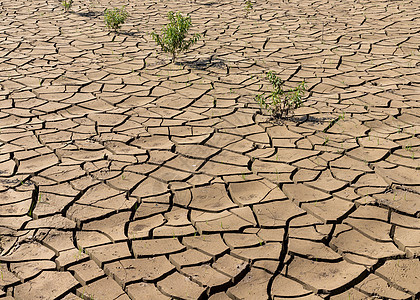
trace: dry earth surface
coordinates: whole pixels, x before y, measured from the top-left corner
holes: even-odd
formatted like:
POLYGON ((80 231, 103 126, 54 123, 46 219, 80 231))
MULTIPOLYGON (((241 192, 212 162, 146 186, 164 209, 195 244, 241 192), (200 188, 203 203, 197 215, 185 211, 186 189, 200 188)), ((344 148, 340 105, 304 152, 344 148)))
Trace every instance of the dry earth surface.
POLYGON ((324 0, 256 1, 248 14, 242 1, 195 0, 89 2, 76 0, 70 13, 65 13, 57 0, 5 0, 0 2, 0 253, 0 299, 266 299, 419 299, 420 287, 420 137, 420 1, 324 0), (255 94, 271 89, 263 74, 272 69, 292 87, 304 79, 308 86, 304 106, 296 111, 294 118, 276 125, 254 100, 255 94), (149 33, 164 26, 169 9, 192 14, 193 32, 202 32, 203 38, 174 65, 154 44, 149 33), (118 34, 107 32, 103 20, 104 8, 126 4, 130 16, 118 34))

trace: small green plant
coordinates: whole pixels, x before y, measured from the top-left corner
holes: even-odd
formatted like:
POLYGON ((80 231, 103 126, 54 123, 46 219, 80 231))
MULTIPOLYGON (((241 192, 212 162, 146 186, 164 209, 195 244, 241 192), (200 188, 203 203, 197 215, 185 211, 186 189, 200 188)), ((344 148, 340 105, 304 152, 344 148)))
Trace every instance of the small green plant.
POLYGON ((82 299, 89 300, 94 300, 94 296, 96 295, 92 294, 86 293, 84 289, 83 290, 82 295, 82 299))
POLYGON ((191 26, 191 17, 188 15, 184 18, 181 13, 177 12, 170 11, 168 14, 169 23, 162 30, 161 36, 154 32, 151 33, 152 38, 154 39, 158 46, 160 46, 163 52, 172 54, 172 62, 175 63, 176 57, 179 53, 187 50, 198 41, 201 36, 200 34, 194 34, 191 38, 187 40, 188 31, 191 26))
POLYGON ((75 260, 77 261, 82 258, 82 253, 85 253, 83 248, 80 246, 79 247, 78 251, 74 256, 75 260))
POLYGON ((73 3, 73 0, 63 0, 61 3, 64 8, 65 12, 68 12, 70 9, 73 3))
POLYGON ((260 104, 260 106, 267 109, 271 114, 273 118, 286 118, 290 112, 302 105, 302 98, 304 95, 306 88, 304 81, 300 83, 297 87, 289 89, 288 91, 283 91, 283 81, 275 75, 273 71, 269 71, 267 74, 267 78, 273 86, 273 90, 270 95, 266 96, 264 94, 260 94, 255 97, 256 101, 260 104))
POLYGON ((246 0, 245 5, 247 12, 249 12, 252 8, 253 10, 253 5, 251 1, 252 0, 246 0))
POLYGON ((128 16, 128 14, 125 9, 125 5, 123 7, 119 9, 120 8, 107 9, 105 10, 104 17, 105 23, 107 28, 113 30, 118 30, 125 21, 128 16))

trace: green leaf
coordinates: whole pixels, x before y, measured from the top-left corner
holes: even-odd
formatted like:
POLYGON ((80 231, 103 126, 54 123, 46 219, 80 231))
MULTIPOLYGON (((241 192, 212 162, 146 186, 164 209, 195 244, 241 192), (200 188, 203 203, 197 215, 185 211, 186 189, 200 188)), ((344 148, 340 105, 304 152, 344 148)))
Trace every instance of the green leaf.
POLYGON ((125 23, 125 21, 128 16, 128 14, 125 9, 125 6, 121 7, 123 8, 106 9, 104 15, 104 19, 106 27, 110 29, 115 30, 119 29, 121 26, 121 24, 125 23))
POLYGON ((266 108, 272 115, 274 117, 282 118, 287 117, 290 111, 299 107, 302 105, 302 99, 304 95, 306 88, 304 81, 300 83, 297 87, 290 89, 286 91, 283 90, 283 81, 279 78, 276 75, 272 70, 267 73, 267 78, 272 85, 273 89, 270 95, 266 97, 262 94, 256 96, 255 99, 260 105, 262 107, 266 108))
POLYGON ((162 32, 160 35, 154 32, 150 33, 153 39, 161 49, 164 53, 171 53, 173 62, 175 61, 177 54, 181 52, 186 51, 193 45, 198 41, 201 36, 200 34, 195 34, 189 39, 187 39, 188 31, 191 26, 191 18, 188 14, 185 18, 181 13, 177 12, 169 11, 168 16, 169 24, 163 27, 162 32))

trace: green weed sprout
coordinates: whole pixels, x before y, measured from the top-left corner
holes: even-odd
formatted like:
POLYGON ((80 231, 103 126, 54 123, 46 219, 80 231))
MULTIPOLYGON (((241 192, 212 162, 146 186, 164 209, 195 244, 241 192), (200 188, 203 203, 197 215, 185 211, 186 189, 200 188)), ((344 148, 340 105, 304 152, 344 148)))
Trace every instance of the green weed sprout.
POLYGON ((264 93, 256 96, 255 99, 260 105, 262 107, 268 110, 271 114, 273 118, 280 119, 286 118, 290 112, 302 105, 302 98, 304 95, 306 89, 305 82, 301 82, 298 86, 287 91, 283 91, 283 81, 275 75, 273 71, 269 71, 267 74, 267 78, 273 86, 273 90, 270 95, 266 96, 264 93))
POLYGON ((61 3, 64 8, 65 12, 68 12, 70 9, 73 3, 73 0, 63 0, 61 3))
POLYGON ((170 11, 168 14, 169 23, 162 30, 161 36, 154 32, 151 33, 152 38, 154 39, 158 46, 160 46, 163 52, 172 54, 172 62, 175 63, 176 57, 179 53, 187 50, 198 41, 201 36, 200 34, 194 34, 191 38, 187 40, 188 31, 191 26, 191 17, 188 15, 184 18, 181 13, 177 12, 170 11))
POLYGON ((248 12, 253 9, 253 5, 251 1, 252 0, 247 0, 245 1, 245 5, 247 12, 248 12))
POLYGON ((125 9, 125 5, 123 7, 119 9, 120 8, 107 9, 105 10, 104 17, 105 23, 107 28, 113 30, 118 30, 125 21, 128 16, 128 14, 125 9))

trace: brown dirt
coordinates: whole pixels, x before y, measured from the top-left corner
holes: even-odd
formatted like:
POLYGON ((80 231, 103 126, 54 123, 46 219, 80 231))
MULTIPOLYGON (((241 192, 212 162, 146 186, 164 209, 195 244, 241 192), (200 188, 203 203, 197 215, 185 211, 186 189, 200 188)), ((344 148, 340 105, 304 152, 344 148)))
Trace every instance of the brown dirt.
POLYGON ((72 10, 66 14, 58 1, 0 1, 0 299, 291 299, 418 299, 420 295, 420 138, 420 22, 418 1, 314 1, 302 0, 256 2, 247 14, 244 1, 148 1, 123 1, 130 16, 118 34, 107 32, 103 20, 103 10, 117 4, 99 0, 75 1, 72 10), (303 107, 296 110, 294 118, 274 124, 253 98, 258 93, 271 89, 263 75, 272 69, 291 87, 305 79, 308 88, 303 107), (194 31, 204 33, 201 40, 174 63, 154 45, 149 32, 161 29, 169 9, 191 14, 194 31))

